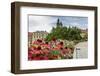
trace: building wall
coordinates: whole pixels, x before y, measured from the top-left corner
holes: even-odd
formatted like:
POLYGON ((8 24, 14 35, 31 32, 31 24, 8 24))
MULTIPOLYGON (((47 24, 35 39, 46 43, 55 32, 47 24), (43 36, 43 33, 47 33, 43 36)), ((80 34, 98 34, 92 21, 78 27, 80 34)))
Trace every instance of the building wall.
POLYGON ((37 32, 33 32, 32 39, 32 41, 39 39, 43 39, 47 37, 46 36, 49 34, 45 31, 41 31, 37 32))

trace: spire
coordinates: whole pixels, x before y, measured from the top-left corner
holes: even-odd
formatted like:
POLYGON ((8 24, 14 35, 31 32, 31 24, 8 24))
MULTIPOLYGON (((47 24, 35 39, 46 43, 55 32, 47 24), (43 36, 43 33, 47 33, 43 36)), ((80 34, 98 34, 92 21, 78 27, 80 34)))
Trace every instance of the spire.
POLYGON ((60 22, 59 17, 57 21, 57 26, 59 26, 60 22))
POLYGON ((57 21, 57 25, 56 23, 57 27, 62 27, 63 26, 62 21, 61 23, 58 17, 57 21))

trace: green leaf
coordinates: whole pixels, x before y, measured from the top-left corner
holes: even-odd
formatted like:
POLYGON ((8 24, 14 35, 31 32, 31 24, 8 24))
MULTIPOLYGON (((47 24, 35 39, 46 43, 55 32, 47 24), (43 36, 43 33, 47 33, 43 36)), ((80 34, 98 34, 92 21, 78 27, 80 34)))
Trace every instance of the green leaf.
POLYGON ((52 53, 50 54, 55 55, 59 55, 60 54, 59 50, 54 50, 50 52, 52 53))

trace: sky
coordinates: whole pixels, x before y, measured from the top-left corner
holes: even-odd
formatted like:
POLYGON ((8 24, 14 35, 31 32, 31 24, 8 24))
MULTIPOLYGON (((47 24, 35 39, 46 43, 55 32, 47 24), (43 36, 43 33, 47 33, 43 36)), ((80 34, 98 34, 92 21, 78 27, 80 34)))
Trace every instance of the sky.
POLYGON ((50 32, 52 28, 52 27, 56 27, 57 20, 59 17, 59 19, 63 24, 63 26, 69 27, 69 26, 73 27, 71 26, 75 26, 82 29, 87 29, 88 27, 88 17, 84 17, 70 16, 49 16, 35 15, 29 15, 28 18, 28 22, 29 20, 28 25, 29 29, 27 30, 30 32, 41 31, 45 31, 50 32))

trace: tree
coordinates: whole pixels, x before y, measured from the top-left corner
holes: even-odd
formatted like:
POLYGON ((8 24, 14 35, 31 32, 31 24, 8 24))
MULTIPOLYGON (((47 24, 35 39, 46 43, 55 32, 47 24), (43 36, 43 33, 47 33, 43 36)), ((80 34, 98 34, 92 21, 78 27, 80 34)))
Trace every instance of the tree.
POLYGON ((59 19, 58 17, 55 29, 54 27, 53 27, 50 34, 48 34, 48 36, 46 38, 47 41, 53 40, 51 39, 54 37, 57 39, 59 39, 72 41, 76 40, 74 41, 79 40, 83 39, 82 38, 80 34, 81 32, 81 30, 76 27, 67 27, 63 26, 63 24, 59 19))

